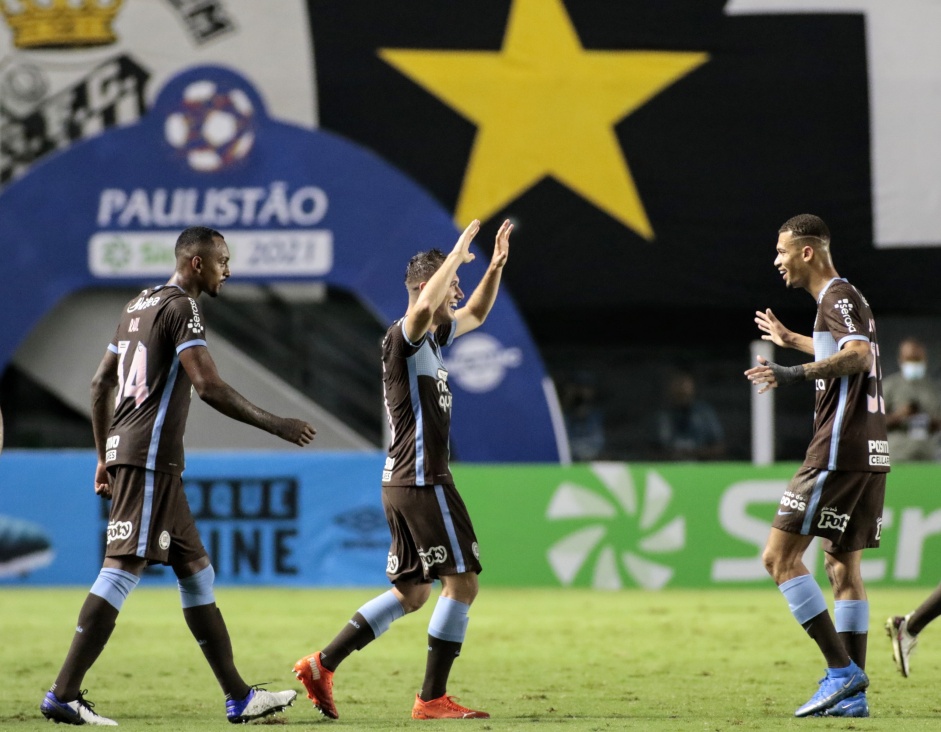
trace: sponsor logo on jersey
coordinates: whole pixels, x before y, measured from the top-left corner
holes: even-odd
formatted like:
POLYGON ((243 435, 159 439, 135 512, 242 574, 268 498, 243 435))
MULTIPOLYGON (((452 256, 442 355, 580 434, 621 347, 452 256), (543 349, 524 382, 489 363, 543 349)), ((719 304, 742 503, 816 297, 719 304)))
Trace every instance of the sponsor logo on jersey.
POLYGON ((888 440, 868 440, 869 466, 890 466, 889 445, 888 440))
POLYGON ((392 474, 394 467, 395 460, 392 456, 387 456, 385 462, 383 469, 382 476, 382 481, 386 482, 392 479, 392 474))
POLYGON ((194 299, 190 298, 189 299, 193 316, 188 322, 188 327, 194 334, 198 334, 204 332, 204 327, 201 321, 200 314, 196 303, 194 299))
POLYGON ((423 567, 427 570, 436 564, 442 564, 446 562, 448 558, 448 552, 446 548, 442 546, 430 547, 427 551, 419 549, 419 554, 423 567))
POLYGON ((129 305, 127 309, 128 313, 140 311, 144 310, 157 305, 160 301, 161 297, 156 295, 146 298, 140 297, 136 302, 129 305))
POLYGON ((130 537, 133 530, 133 526, 132 522, 118 522, 112 521, 108 523, 107 532, 107 543, 109 546, 112 542, 126 539, 130 537))
POLYGON ((839 514, 836 509, 827 507, 822 509, 819 522, 818 527, 822 529, 830 529, 844 532, 850 518, 848 514, 839 514))
POLYGON ((853 310, 853 303, 846 298, 838 300, 834 305, 834 308, 838 310, 843 319, 849 333, 853 333, 857 332, 856 326, 853 322, 851 315, 853 310))

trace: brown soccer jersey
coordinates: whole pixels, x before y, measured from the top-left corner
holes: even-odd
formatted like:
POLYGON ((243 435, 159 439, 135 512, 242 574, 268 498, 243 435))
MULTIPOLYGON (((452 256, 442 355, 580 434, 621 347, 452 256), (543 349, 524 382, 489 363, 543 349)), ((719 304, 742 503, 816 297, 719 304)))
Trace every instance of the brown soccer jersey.
POLYGON ((196 301, 175 286, 162 286, 143 291, 126 305, 109 350, 119 355, 118 382, 114 417, 106 446, 106 465, 133 465, 180 476, 184 468, 183 437, 190 403, 191 381, 180 363, 179 353, 189 347, 206 345, 204 323, 196 301))
POLYGON ((819 379, 815 381, 816 398, 813 436, 803 465, 831 471, 836 470, 874 472, 889 472, 889 456, 885 422, 885 407, 882 395, 881 370, 875 324, 869 305, 859 291, 844 279, 834 277, 818 297, 818 308, 813 334, 815 360, 819 361, 837 353, 848 340, 862 340, 869 343, 873 357, 873 364, 869 372, 830 379, 819 379))
POLYGON ((381 484, 391 486, 429 486, 453 482, 449 466, 449 438, 452 396, 447 382, 448 374, 440 349, 452 342, 457 324, 452 321, 427 334, 416 343, 410 343, 404 332, 404 318, 389 327, 382 344, 383 383, 385 407, 391 431, 391 439, 381 484))

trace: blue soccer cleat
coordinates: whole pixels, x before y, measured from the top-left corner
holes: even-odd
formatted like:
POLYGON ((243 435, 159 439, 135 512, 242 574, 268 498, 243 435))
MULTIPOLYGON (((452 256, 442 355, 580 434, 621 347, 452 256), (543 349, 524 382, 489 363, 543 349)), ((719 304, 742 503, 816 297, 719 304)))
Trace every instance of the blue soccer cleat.
POLYGON ((821 712, 816 713, 814 716, 830 717, 844 717, 867 718, 870 716, 868 702, 865 692, 860 692, 839 702, 821 712))
POLYGON ((291 690, 276 692, 272 692, 256 687, 252 687, 246 697, 241 700, 226 699, 226 715, 229 722, 234 723, 243 723, 279 712, 292 705, 297 695, 296 691, 291 690))
POLYGON ((811 699, 795 712, 795 717, 806 717, 825 710, 843 700, 865 690, 869 684, 868 675, 852 660, 846 669, 836 669, 828 668, 825 677, 820 681, 818 690, 811 699))
POLYGON ((40 711, 48 720, 60 723, 79 725, 87 724, 97 726, 117 726, 117 722, 111 719, 102 716, 93 711, 94 704, 85 700, 83 696, 85 691, 80 692, 76 700, 69 702, 61 702, 53 692, 48 691, 40 706, 40 711))

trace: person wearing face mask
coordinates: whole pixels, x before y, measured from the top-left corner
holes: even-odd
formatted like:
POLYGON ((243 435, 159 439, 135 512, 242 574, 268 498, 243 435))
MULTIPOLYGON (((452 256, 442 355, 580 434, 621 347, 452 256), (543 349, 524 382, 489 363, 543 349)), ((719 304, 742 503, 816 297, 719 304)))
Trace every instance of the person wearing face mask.
POLYGON ((883 390, 886 412, 886 422, 891 453, 894 459, 901 461, 923 461, 935 459, 938 447, 936 437, 941 425, 941 396, 936 386, 927 376, 927 353, 925 345, 920 340, 910 337, 901 342, 898 355, 900 371, 883 379, 883 390))

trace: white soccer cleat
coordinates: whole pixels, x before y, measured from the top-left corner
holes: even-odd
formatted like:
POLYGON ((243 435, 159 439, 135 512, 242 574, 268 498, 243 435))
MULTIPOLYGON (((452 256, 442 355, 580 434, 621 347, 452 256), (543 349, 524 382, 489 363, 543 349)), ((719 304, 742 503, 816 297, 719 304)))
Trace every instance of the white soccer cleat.
POLYGON ((892 643, 893 657, 897 668, 902 675, 907 678, 910 673, 910 657, 914 650, 917 643, 917 635, 909 632, 908 624, 913 612, 905 616, 894 616, 887 619, 885 627, 892 643))
POLYGON ((279 712, 292 705, 298 693, 292 690, 273 692, 254 686, 243 700, 226 700, 226 712, 228 720, 233 723, 243 723, 279 712))
POLYGON ((116 721, 102 716, 93 711, 94 704, 85 700, 83 696, 85 691, 80 692, 76 700, 69 702, 61 702, 52 691, 48 691, 40 707, 40 711, 48 720, 56 722, 77 725, 86 724, 100 726, 119 726, 116 721))

